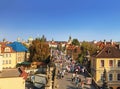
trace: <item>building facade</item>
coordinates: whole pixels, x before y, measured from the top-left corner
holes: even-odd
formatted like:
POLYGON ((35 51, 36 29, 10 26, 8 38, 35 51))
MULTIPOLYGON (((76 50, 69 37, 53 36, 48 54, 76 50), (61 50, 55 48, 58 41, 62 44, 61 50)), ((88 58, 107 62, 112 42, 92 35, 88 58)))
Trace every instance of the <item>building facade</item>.
POLYGON ((0 45, 0 54, 2 57, 2 65, 3 69, 10 68, 15 68, 17 63, 20 63, 28 59, 29 56, 27 55, 30 53, 27 52, 27 48, 26 48, 19 42, 15 42, 8 44, 7 44, 3 42, 1 42, 0 45))
POLYGON ((112 46, 107 46, 102 49, 102 50, 92 57, 91 64, 91 71, 92 75, 95 80, 95 82, 99 85, 97 86, 102 86, 103 82, 103 73, 105 68, 107 73, 107 78, 108 84, 110 88, 111 89, 120 89, 120 49, 116 48, 118 47, 112 46))

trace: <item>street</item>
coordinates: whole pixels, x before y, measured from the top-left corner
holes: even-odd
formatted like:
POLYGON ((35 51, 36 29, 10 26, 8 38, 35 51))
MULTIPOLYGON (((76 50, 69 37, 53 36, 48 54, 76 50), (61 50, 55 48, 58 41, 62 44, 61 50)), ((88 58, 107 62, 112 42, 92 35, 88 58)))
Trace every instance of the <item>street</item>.
MULTIPOLYGON (((58 85, 58 89, 77 89, 74 82, 72 82, 71 77, 72 77, 72 73, 68 73, 68 74, 63 77, 65 78, 59 79, 57 81, 58 85)), ((82 89, 95 89, 93 85, 88 85, 86 83, 82 89)), ((81 80, 85 80, 84 76, 80 74, 79 75, 81 79, 81 80)), ((79 89, 81 89, 80 87, 79 89)))

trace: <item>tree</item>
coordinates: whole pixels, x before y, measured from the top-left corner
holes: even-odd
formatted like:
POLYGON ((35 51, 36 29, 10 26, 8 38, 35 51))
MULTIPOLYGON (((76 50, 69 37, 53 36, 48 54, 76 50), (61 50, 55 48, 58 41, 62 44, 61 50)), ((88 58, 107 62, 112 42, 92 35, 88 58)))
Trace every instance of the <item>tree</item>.
POLYGON ((78 40, 79 39, 73 39, 72 44, 72 45, 79 46, 80 46, 80 44, 78 40))
POLYGON ((45 61, 48 57, 49 59, 50 52, 48 42, 47 44, 46 40, 43 39, 43 37, 41 38, 37 38, 34 40, 33 40, 32 44, 29 49, 30 51, 30 61, 45 61))
POLYGON ((60 51, 62 51, 62 44, 60 43, 57 45, 57 49, 60 51))
POLYGON ((79 54, 78 57, 78 61, 81 65, 83 62, 83 58, 84 58, 83 54, 79 54))
POLYGON ((102 89, 109 89, 107 81, 107 74, 106 69, 104 69, 103 76, 103 82, 102 89))
POLYGON ((81 56, 80 54, 79 59, 83 64, 84 59, 88 56, 88 52, 90 57, 91 54, 92 55, 98 51, 96 50, 99 50, 96 45, 93 44, 89 42, 83 41, 81 45, 81 56))

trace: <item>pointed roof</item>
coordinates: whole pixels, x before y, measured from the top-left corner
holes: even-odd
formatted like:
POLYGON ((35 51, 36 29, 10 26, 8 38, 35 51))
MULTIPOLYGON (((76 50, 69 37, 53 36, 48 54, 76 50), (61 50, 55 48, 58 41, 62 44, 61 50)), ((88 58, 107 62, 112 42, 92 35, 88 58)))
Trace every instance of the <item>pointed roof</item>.
POLYGON ((19 42, 14 41, 16 42, 14 42, 10 44, 7 45, 13 48, 13 50, 15 50, 17 52, 25 52, 29 50, 21 43, 19 42))
POLYGON ((99 53, 94 56, 97 58, 120 58, 120 50, 117 48, 113 46, 107 46, 103 48, 99 53))

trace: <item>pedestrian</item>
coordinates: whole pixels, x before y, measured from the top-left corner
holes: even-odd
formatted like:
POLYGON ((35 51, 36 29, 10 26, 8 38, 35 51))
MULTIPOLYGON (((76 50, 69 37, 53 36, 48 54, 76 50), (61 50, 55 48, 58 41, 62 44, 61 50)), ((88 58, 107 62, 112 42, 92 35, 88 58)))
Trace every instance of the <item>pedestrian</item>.
POLYGON ((85 87, 84 86, 84 81, 81 81, 81 88, 85 87))
POLYGON ((76 76, 75 78, 75 82, 76 88, 78 88, 79 82, 79 77, 76 76))
POLYGON ((60 76, 60 80, 62 76, 62 71, 61 70, 59 74, 60 76))
POLYGON ((62 74, 62 78, 64 78, 64 72, 63 70, 61 76, 62 74))
POLYGON ((73 73, 72 76, 72 83, 75 79, 75 73, 73 73))
POLYGON ((60 79, 60 70, 58 70, 57 78, 60 79))
POLYGON ((79 84, 81 82, 81 78, 79 76, 79 84))
POLYGON ((78 68, 77 69, 76 67, 75 72, 78 73, 78 68))
POLYGON ((33 74, 31 77, 31 82, 34 83, 35 81, 35 76, 33 74))

